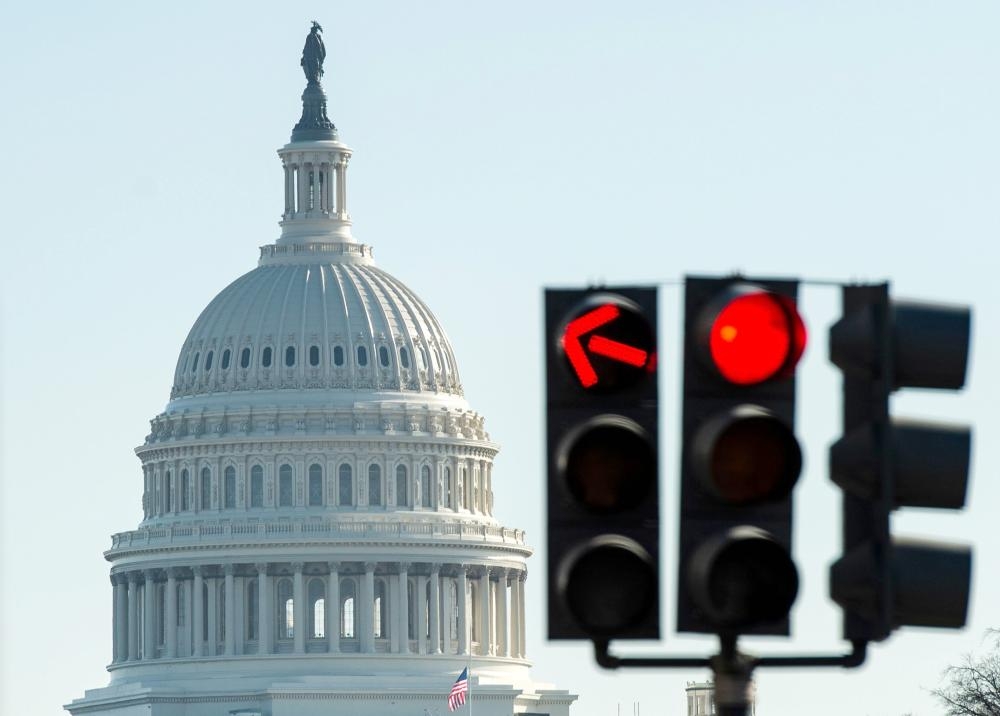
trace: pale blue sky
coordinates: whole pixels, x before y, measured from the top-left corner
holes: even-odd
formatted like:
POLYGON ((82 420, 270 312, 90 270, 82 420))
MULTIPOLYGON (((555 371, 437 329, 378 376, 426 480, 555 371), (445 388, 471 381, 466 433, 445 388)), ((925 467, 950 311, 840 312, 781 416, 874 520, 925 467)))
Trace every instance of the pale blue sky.
MULTIPOLYGON (((255 265, 257 247, 276 239, 283 176, 276 156, 298 116, 303 79, 297 58, 312 18, 324 24, 331 116, 355 153, 348 182, 356 237, 374 246, 378 263, 413 287, 437 314, 453 340, 468 398, 503 447, 496 470, 497 512, 505 524, 525 528, 538 551, 529 565, 529 649, 537 678, 580 693, 577 716, 611 716, 639 701, 643 713, 683 714, 683 682, 706 677, 702 671, 600 672, 585 645, 548 645, 544 640, 541 330, 541 286, 662 281, 662 416, 666 638, 656 652, 708 653, 712 642, 672 634, 676 471, 678 279, 685 273, 742 271, 817 279, 891 278, 896 295, 973 304, 975 332, 969 388, 961 394, 899 396, 894 413, 974 422, 976 432, 970 508, 958 515, 911 510, 894 520, 896 530, 976 543, 976 574, 970 624, 964 632, 900 631, 859 670, 761 671, 760 716, 940 713, 929 693, 945 665, 980 645, 985 628, 1000 625, 997 456, 998 339, 1000 202, 1000 5, 995 2, 502 2, 249 3, 9 3, 0 10, 3 280, 2 713, 53 714, 86 689, 107 684, 112 596, 103 552, 111 535, 140 521, 141 472, 132 451, 166 402, 177 352, 197 314, 223 286, 255 265)), ((754 642, 758 652, 840 650, 838 613, 826 597, 826 567, 837 554, 837 494, 826 482, 826 447, 838 430, 837 376, 825 361, 825 331, 836 315, 836 292, 813 286, 802 297, 812 339, 802 370, 798 424, 807 466, 798 494, 796 552, 805 585, 794 613, 794 639, 754 642)))

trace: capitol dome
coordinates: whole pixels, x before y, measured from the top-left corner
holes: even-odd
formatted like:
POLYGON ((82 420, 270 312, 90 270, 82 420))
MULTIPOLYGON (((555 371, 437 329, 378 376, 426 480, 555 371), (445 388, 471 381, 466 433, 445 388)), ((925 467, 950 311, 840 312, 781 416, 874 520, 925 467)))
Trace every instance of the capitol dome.
POLYGON ((236 280, 216 296, 197 319, 180 352, 174 376, 171 410, 205 403, 205 396, 223 395, 227 402, 239 391, 322 391, 323 402, 353 401, 360 392, 376 392, 386 399, 408 399, 419 393, 422 399, 458 405, 462 390, 454 354, 445 333, 428 307, 405 284, 374 265, 369 247, 351 243, 309 244, 288 246, 274 245, 262 247, 259 267, 236 280))
POLYGON ((302 114, 289 143, 278 150, 284 176, 281 233, 274 243, 261 247, 258 266, 223 288, 196 320, 180 350, 166 407, 150 421, 150 431, 136 452, 142 466, 142 520, 136 528, 114 534, 105 558, 111 563, 113 606, 111 680, 66 707, 72 714, 206 715, 210 714, 387 716, 442 712, 453 681, 467 669, 478 716, 504 716, 527 712, 566 716, 575 696, 532 681, 526 653, 525 586, 530 549, 522 530, 501 525, 494 515, 494 459, 499 449, 485 430, 484 419, 466 403, 452 345, 428 306, 400 281, 376 266, 371 248, 355 239, 347 206, 347 167, 352 154, 327 116, 322 77, 321 29, 315 22, 301 63, 307 75, 302 114))

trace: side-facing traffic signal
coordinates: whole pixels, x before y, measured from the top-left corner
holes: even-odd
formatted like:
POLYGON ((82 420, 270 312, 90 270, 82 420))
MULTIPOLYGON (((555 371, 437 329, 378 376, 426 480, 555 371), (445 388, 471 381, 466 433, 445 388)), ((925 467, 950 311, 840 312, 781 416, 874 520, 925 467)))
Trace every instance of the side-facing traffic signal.
POLYGON ((901 420, 889 416, 889 396, 897 388, 916 387, 956 390, 964 386, 970 339, 971 317, 970 308, 890 300, 888 284, 843 287, 843 316, 830 330, 830 359, 843 373, 843 436, 830 449, 830 477, 843 491, 843 556, 831 566, 830 596, 844 609, 844 636, 853 640, 883 640, 898 626, 908 625, 958 628, 965 624, 971 577, 971 551, 969 547, 894 538, 890 534, 890 512, 900 506, 915 506, 958 509, 964 506, 971 452, 970 427, 901 420))
POLYGON ((621 288, 584 290, 545 290, 546 385, 547 389, 548 630, 550 639, 658 638, 659 634, 658 609, 658 422, 657 413, 656 288, 621 288))
POLYGON ((798 574, 790 554, 792 533, 792 491, 801 470, 802 455, 794 433, 795 401, 795 367, 805 347, 805 329, 796 307, 798 283, 790 280, 759 280, 740 277, 716 278, 687 277, 685 287, 684 362, 677 629, 682 632, 788 634, 788 614, 798 591, 798 574))

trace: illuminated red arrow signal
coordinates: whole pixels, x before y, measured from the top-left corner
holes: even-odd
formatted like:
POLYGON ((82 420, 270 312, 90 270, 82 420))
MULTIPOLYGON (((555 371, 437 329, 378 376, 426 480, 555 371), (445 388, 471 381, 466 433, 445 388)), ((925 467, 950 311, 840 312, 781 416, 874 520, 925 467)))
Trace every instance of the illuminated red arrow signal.
POLYGON ((562 347, 569 362, 581 385, 585 388, 591 388, 599 382, 598 375, 591 362, 588 352, 637 368, 644 368, 649 360, 650 354, 647 350, 600 335, 592 335, 584 348, 582 337, 586 334, 616 321, 622 314, 619 307, 611 303, 601 305, 572 320, 567 324, 562 337, 562 347))

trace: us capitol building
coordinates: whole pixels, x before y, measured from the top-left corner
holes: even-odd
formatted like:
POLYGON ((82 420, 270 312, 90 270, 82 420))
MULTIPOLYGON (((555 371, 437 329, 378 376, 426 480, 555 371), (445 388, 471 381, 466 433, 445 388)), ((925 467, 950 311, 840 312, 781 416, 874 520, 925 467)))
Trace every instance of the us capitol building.
POLYGON ((198 317, 180 349, 168 403, 136 452, 142 464, 142 521, 136 529, 113 535, 109 551, 113 604, 111 682, 66 705, 70 713, 159 716, 436 715, 446 713, 448 690, 467 665, 475 716, 534 714, 566 716, 576 696, 532 682, 525 653, 526 558, 532 553, 521 530, 502 525, 493 517, 495 444, 464 397, 454 351, 434 314, 408 287, 375 265, 371 248, 353 238, 346 176, 352 154, 327 116, 321 29, 315 22, 301 59, 307 80, 302 113, 288 144, 278 150, 284 179, 280 238, 261 248, 258 266, 223 289, 198 317))

